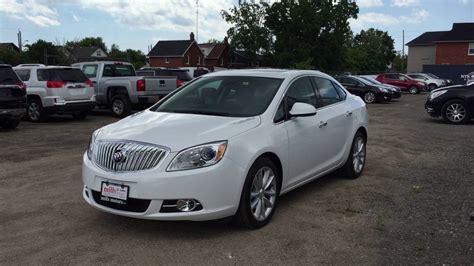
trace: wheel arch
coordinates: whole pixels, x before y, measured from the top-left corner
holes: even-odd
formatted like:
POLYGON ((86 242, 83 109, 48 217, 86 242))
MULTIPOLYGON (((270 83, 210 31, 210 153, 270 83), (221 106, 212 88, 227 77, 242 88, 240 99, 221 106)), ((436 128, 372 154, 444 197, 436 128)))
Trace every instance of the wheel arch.
POLYGON ((126 87, 122 86, 111 86, 107 88, 107 101, 110 103, 111 100, 114 95, 121 94, 129 96, 128 95, 128 90, 126 87))
POLYGON ((280 189, 282 184, 283 178, 283 173, 284 175, 282 163, 279 157, 275 153, 271 152, 264 152, 255 159, 253 163, 262 158, 266 158, 272 161, 277 167, 277 168, 279 175, 279 183, 280 189))

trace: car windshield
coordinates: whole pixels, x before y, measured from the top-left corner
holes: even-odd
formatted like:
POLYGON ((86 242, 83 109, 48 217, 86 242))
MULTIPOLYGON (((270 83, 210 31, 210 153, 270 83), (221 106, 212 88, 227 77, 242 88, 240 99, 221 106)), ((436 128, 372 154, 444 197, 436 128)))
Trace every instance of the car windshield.
POLYGON ((217 77, 204 77, 197 80, 184 87, 177 92, 164 102, 152 108, 152 111, 160 112, 183 113, 237 117, 249 117, 262 114, 267 108, 284 79, 257 77, 235 76, 219 76, 217 77))
POLYGON ((360 78, 373 84, 380 84, 378 85, 383 84, 375 79, 368 77, 360 77, 360 78))
POLYGON ((427 73, 425 74, 433 78, 439 79, 439 77, 435 75, 430 73, 427 73))

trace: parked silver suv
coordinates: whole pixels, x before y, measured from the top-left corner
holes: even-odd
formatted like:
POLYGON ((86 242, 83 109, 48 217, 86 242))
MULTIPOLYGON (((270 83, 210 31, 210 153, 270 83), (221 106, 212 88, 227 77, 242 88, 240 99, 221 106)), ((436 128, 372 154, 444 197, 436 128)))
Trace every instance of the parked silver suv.
POLYGON ((28 101, 27 108, 27 116, 30 121, 36 122, 45 121, 50 114, 72 114, 75 119, 84 119, 90 111, 94 108, 96 103, 93 85, 80 69, 70 67, 58 66, 20 66, 13 69, 27 86, 27 97, 28 101))

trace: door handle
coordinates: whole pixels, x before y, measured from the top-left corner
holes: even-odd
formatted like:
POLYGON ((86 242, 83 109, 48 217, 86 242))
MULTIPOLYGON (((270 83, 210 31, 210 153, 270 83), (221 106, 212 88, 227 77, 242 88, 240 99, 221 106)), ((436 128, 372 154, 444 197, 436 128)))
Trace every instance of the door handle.
POLYGON ((323 127, 327 126, 327 122, 323 121, 320 121, 319 128, 323 128, 323 127))
POLYGON ((351 116, 352 115, 352 111, 346 111, 346 116, 351 116))

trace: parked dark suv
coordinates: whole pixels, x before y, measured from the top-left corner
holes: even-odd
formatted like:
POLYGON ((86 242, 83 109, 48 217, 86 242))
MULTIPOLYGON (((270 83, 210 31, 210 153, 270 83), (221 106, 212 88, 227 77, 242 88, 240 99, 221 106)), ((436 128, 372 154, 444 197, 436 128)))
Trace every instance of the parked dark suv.
POLYGON ((434 117, 442 117, 446 122, 454 124, 461 124, 465 123, 474 117, 474 83, 468 85, 454 86, 437 89, 431 92, 430 93, 424 107, 429 114, 434 117))
POLYGON ((417 94, 423 91, 427 90, 427 83, 419 81, 416 80, 411 78, 404 74, 394 73, 385 73, 387 74, 382 74, 378 75, 376 79, 380 82, 382 83, 391 85, 399 87, 402 91, 407 91, 411 94, 417 94))
POLYGON ((19 78, 10 65, 0 64, 0 126, 6 129, 13 129, 17 127, 20 122, 20 118, 26 114, 26 86, 19 78))
POLYGON ((137 75, 142 76, 173 76, 177 78, 177 87, 180 87, 188 82, 192 80, 192 78, 189 74, 187 70, 183 69, 162 68, 146 67, 136 71, 137 75))
POLYGON ((358 77, 352 76, 338 76, 334 78, 341 83, 349 92, 360 97, 367 103, 381 102, 390 100, 393 98, 393 94, 391 90, 384 88, 380 86, 376 86, 358 77))

